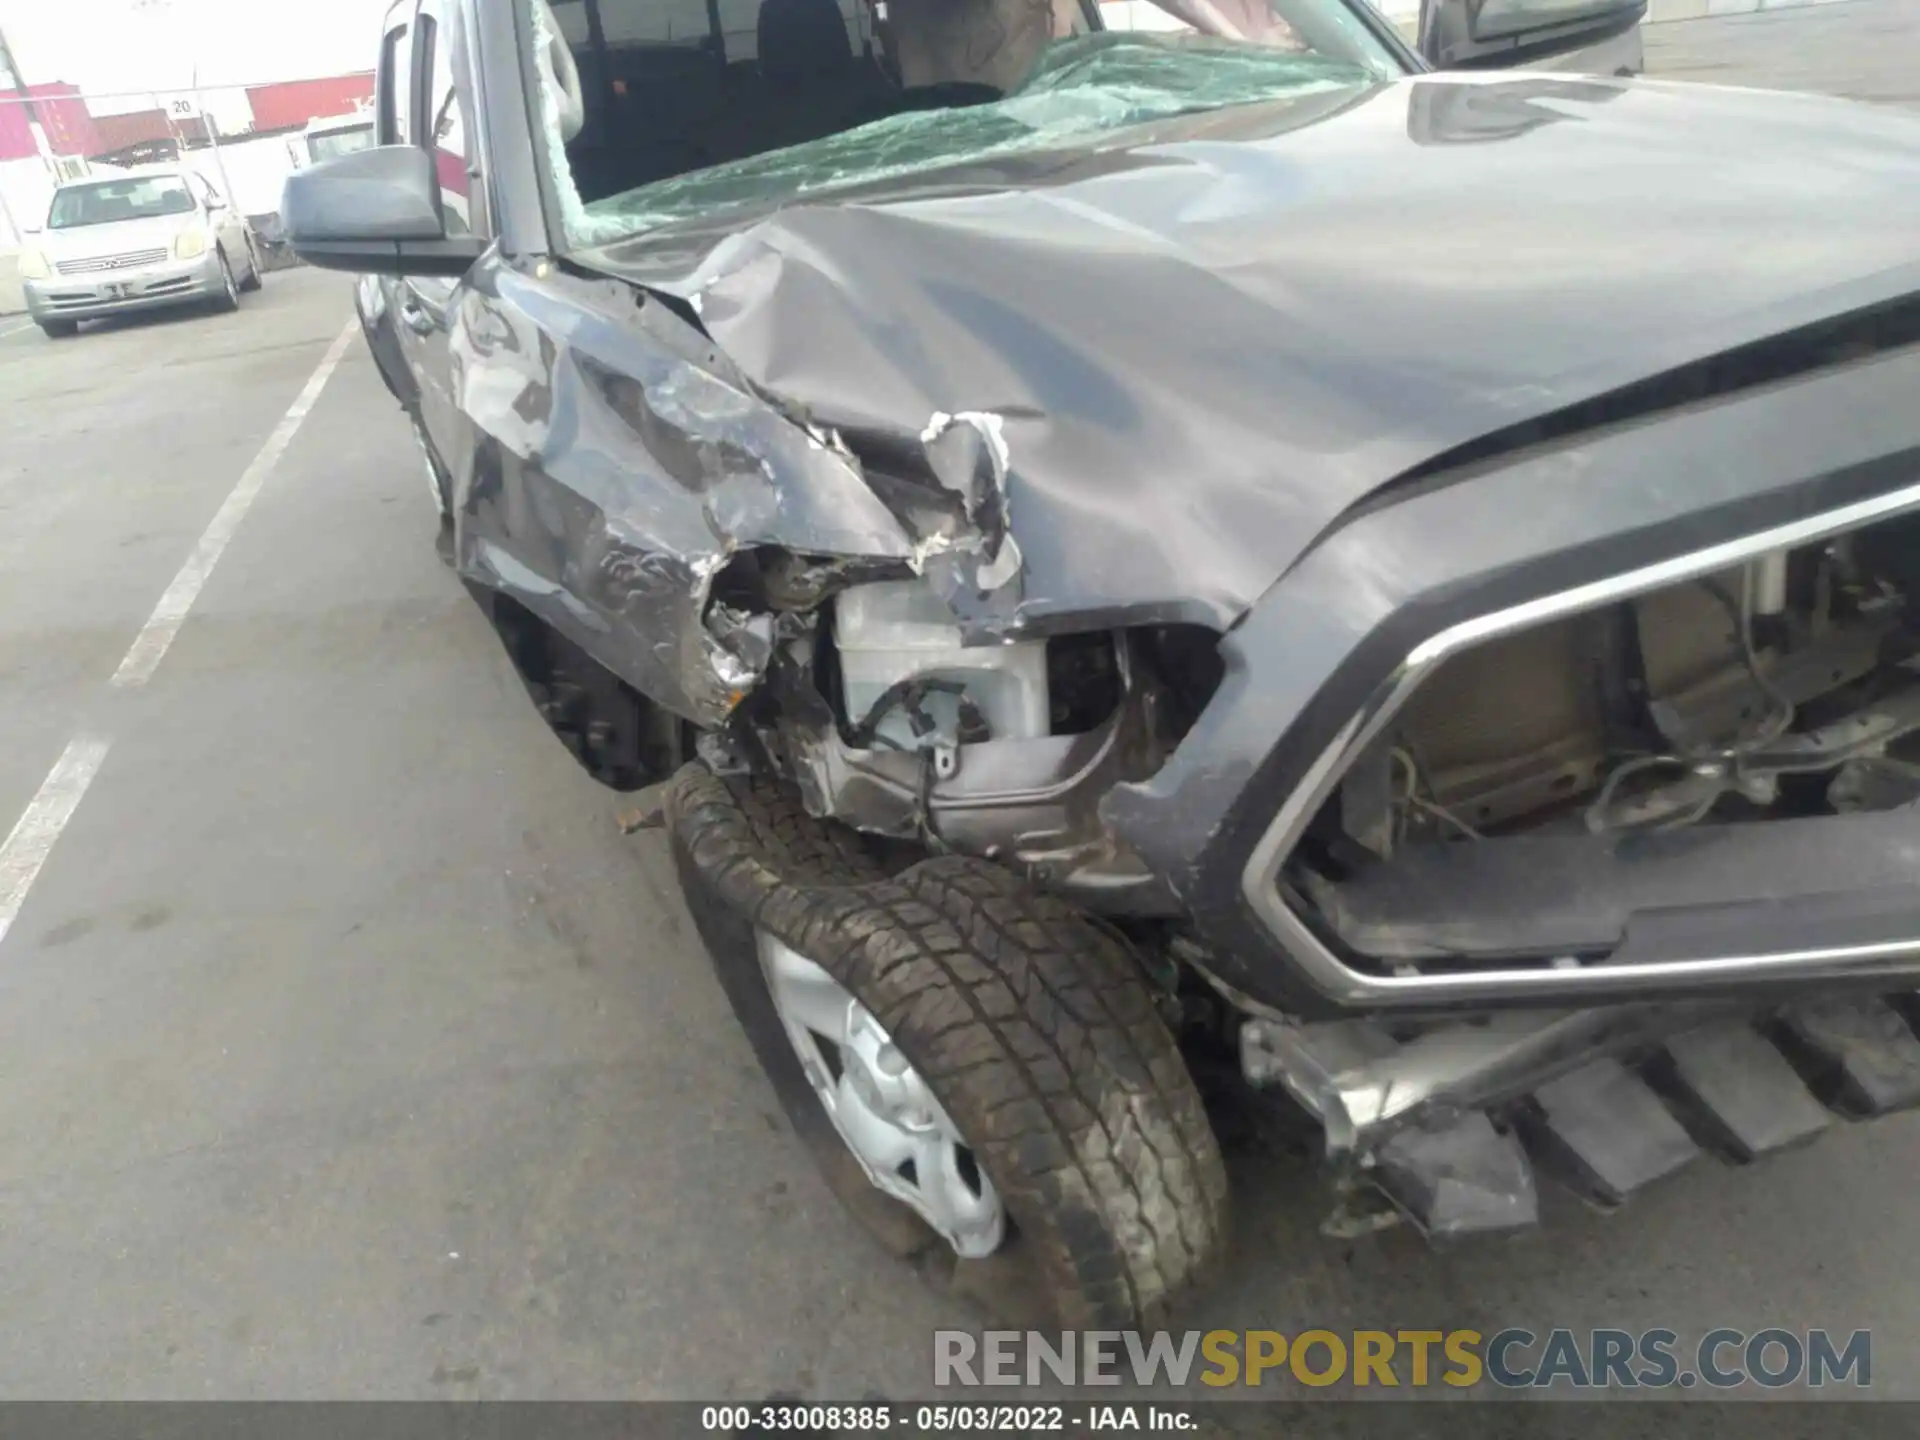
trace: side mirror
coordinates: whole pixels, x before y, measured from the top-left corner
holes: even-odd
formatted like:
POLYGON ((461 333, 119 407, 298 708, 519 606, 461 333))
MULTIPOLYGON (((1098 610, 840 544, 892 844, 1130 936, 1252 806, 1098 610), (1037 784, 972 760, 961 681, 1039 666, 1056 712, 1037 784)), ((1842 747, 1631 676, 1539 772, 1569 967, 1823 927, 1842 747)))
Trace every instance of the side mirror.
POLYGON ((439 182, 432 154, 420 146, 394 145, 356 151, 291 175, 285 183, 281 206, 286 232, 298 257, 317 267, 360 273, 457 276, 465 273, 484 251, 486 243, 473 236, 448 237, 441 209, 439 182))
POLYGON ((1641 67, 1638 28, 1647 10, 1646 0, 1428 0, 1421 12, 1419 49, 1427 60, 1442 69, 1499 68, 1535 65, 1580 51, 1605 49, 1604 58, 1571 67, 1607 73, 1637 73, 1641 67))

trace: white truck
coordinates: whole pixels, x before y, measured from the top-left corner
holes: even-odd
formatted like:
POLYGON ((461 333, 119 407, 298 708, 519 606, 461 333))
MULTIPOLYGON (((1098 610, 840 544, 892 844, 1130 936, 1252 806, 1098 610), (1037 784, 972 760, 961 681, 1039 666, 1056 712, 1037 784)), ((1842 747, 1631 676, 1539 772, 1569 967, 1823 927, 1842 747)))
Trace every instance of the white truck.
MULTIPOLYGON (((287 140, 287 151, 294 173, 337 157, 372 147, 375 141, 375 120, 372 108, 363 108, 347 114, 311 119, 300 136, 287 140)), ((297 263, 287 242, 279 213, 274 212, 249 215, 268 269, 277 269, 297 263)))
POLYGON ((374 140, 374 114, 369 108, 346 115, 318 118, 310 121, 300 141, 295 144, 295 166, 299 169, 373 146, 374 140))

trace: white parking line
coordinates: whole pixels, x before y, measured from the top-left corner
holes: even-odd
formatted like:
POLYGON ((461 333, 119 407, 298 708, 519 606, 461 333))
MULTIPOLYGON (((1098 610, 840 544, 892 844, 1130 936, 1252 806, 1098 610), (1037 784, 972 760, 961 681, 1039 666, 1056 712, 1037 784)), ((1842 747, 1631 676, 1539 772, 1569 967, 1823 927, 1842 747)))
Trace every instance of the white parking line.
POLYGON ((81 734, 69 743, 0 850, 0 942, 5 938, 45 860, 88 789, 112 742, 104 737, 81 734))
POLYGON ((343 330, 278 425, 216 513, 189 558, 160 599, 152 615, 134 641, 110 683, 119 689, 144 685, 159 666, 212 571, 278 461, 302 425, 360 327, 356 319, 343 330))
MULTIPOLYGON (((307 417, 359 328, 356 320, 342 332, 208 526, 190 558, 164 594, 151 617, 136 638, 110 683, 122 688, 144 684, 156 670, 212 570, 282 454, 307 417)), ((85 795, 113 743, 110 737, 83 732, 71 740, 0 849, 0 942, 4 941, 51 851, 85 795)))
POLYGON ((28 321, 0 329, 0 340, 11 335, 22 332, 33 327, 35 322, 28 321))

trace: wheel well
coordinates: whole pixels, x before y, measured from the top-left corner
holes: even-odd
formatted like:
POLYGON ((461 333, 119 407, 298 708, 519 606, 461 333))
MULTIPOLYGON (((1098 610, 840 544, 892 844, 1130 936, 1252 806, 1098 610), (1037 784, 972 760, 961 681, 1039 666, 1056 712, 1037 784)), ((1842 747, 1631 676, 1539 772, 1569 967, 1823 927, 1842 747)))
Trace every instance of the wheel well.
POLYGON ((641 694, 519 602, 494 592, 476 589, 476 597, 492 623, 538 710, 564 745, 596 780, 618 791, 636 790, 666 779, 693 754, 694 727, 641 694))

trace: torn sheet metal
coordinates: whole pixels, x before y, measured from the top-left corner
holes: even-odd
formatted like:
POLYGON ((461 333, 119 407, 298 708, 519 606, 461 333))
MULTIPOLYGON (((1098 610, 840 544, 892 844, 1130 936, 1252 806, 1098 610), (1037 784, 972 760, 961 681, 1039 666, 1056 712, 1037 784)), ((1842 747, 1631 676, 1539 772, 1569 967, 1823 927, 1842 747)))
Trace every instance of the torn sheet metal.
POLYGON ((763 677, 773 656, 776 638, 774 615, 755 614, 715 601, 707 608, 704 625, 713 642, 709 657, 715 671, 723 683, 737 691, 749 689, 763 677))
POLYGON ((1003 415, 968 411, 956 415, 937 412, 919 436, 933 477, 960 499, 967 526, 958 537, 940 533, 924 538, 918 556, 920 567, 962 621, 1010 617, 1016 612, 1021 593, 1018 584, 1022 562, 1019 546, 1012 534, 1008 489, 1011 461, 1003 415))
MULTIPOLYGON (((928 767, 934 753, 867 744, 845 735, 814 680, 812 645, 803 640, 778 650, 765 681, 778 721, 765 723, 759 738, 768 751, 777 754, 810 814, 836 816, 863 831, 975 854, 990 853, 1055 892, 1096 898, 1102 913, 1165 916, 1177 910, 1170 893, 1133 853, 1106 833, 1097 813, 1097 799, 1123 778, 1152 772, 1163 759, 1165 743, 1149 693, 1133 683, 1132 657, 1122 649, 1123 694, 1112 714, 1090 732, 1010 740, 964 741, 951 768, 928 767)), ((779 621, 780 639, 799 639, 807 620, 790 614, 779 621)))
POLYGON ((465 302, 475 310, 457 330, 453 366, 459 406, 479 434, 470 482, 459 497, 459 565, 466 578, 516 599, 655 702, 704 726, 719 724, 763 675, 773 649, 772 617, 711 603, 715 579, 736 553, 770 545, 815 558, 816 566, 908 567, 919 542, 865 481, 857 461, 730 377, 709 343, 660 305, 636 304, 632 291, 612 284, 529 282, 502 268, 485 273, 465 302))

